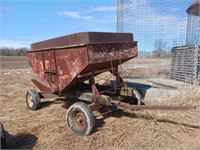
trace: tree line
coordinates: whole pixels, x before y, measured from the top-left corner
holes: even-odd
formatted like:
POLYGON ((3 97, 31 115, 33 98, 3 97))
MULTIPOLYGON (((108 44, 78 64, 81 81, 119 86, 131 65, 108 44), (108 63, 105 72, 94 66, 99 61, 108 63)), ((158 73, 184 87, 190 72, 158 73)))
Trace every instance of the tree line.
POLYGON ((25 47, 19 48, 4 47, 1 47, 0 50, 0 56, 26 56, 27 51, 31 50, 30 49, 25 47))

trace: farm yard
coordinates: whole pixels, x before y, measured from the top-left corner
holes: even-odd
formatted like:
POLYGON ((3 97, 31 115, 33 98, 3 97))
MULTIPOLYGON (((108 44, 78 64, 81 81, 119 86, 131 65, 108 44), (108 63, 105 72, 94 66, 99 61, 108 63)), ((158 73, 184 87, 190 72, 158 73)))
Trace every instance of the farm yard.
MULTIPOLYGON (((116 110, 106 114, 104 114, 107 110, 102 108, 101 112, 94 112, 96 120, 96 126, 94 131, 91 135, 83 137, 76 136, 68 127, 65 122, 65 116, 68 108, 73 101, 72 99, 57 98, 45 99, 42 103, 42 108, 36 111, 29 111, 26 106, 25 99, 26 90, 34 88, 34 86, 31 79, 36 77, 27 64, 26 57, 1 57, 0 86, 0 122, 2 122, 6 133, 8 148, 11 149, 17 148, 48 149, 116 149, 156 149, 177 150, 200 149, 200 109, 187 111, 164 111, 146 110, 126 111, 116 110)), ((169 60, 137 58, 126 63, 123 67, 125 72, 124 77, 134 78, 153 77, 168 77, 170 61, 169 60)), ((194 105, 200 105, 200 87, 191 87, 190 90, 186 90, 179 95, 173 98, 161 101, 151 100, 144 100, 144 104, 154 104, 183 105, 191 104, 194 105)))
POLYGON ((108 150, 200 150, 200 13, 200 0, 184 0, 168 1, 162 0, 158 1, 152 0, 130 0, 72 1, 68 0, 56 1, 2 1, 0 14, 2 34, 0 36, 1 41, 0 46, 0 132, 1 138, 0 149, 30 149, 41 150, 45 149, 72 150, 108 150))

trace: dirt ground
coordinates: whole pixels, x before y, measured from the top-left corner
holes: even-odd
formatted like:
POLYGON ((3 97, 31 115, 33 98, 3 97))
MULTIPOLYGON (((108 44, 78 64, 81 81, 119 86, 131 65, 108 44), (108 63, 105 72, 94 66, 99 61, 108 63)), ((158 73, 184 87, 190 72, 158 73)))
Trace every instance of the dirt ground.
MULTIPOLYGON (((65 123, 65 116, 71 100, 62 98, 54 99, 46 99, 42 101, 42 108, 34 112, 27 109, 25 102, 25 95, 27 90, 35 87, 30 80, 35 77, 26 63, 26 59, 23 58, 19 64, 19 59, 10 59, 9 61, 1 59, 0 84, 0 122, 2 122, 7 133, 7 142, 9 148, 22 148, 45 149, 109 149, 113 150, 117 149, 122 150, 147 150, 151 149, 176 150, 196 150, 200 149, 200 109, 187 111, 160 111, 140 110, 129 112, 118 110, 103 116, 99 113, 95 111, 96 121, 96 126, 94 132, 90 135, 85 137, 81 137, 74 135, 65 123)), ((193 90, 185 92, 173 99, 162 102, 162 104, 170 104, 183 105, 187 104, 200 105, 200 91, 199 87, 194 87, 193 90)), ((157 104, 159 103, 155 100, 144 102, 147 104, 157 104)))

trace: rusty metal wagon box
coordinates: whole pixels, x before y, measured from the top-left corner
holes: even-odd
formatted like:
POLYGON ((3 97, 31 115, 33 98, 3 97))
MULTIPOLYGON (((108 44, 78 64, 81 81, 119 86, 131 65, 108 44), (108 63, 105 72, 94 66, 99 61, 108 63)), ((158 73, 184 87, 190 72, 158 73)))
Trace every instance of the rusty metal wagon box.
POLYGON ((35 72, 40 79, 33 79, 34 84, 39 88, 41 92, 46 93, 62 93, 67 91, 70 87, 76 83, 77 78, 80 78, 90 76, 93 74, 98 74, 102 72, 109 71, 114 67, 115 68, 120 64, 137 56, 137 42, 133 41, 133 33, 116 33, 94 32, 81 32, 48 40, 35 43, 31 44, 31 51, 28 51, 27 55, 29 64, 34 72, 35 72))

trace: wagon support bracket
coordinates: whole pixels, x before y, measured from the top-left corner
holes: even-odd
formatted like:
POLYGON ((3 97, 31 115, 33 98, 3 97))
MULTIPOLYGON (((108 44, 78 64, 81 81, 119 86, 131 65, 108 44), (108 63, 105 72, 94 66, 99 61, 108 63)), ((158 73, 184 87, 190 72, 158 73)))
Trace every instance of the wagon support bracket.
POLYGON ((95 84, 95 80, 93 75, 91 78, 90 76, 89 82, 92 88, 93 97, 92 102, 95 104, 101 104, 107 106, 111 106, 111 98, 110 97, 105 95, 101 95, 97 88, 95 84))

